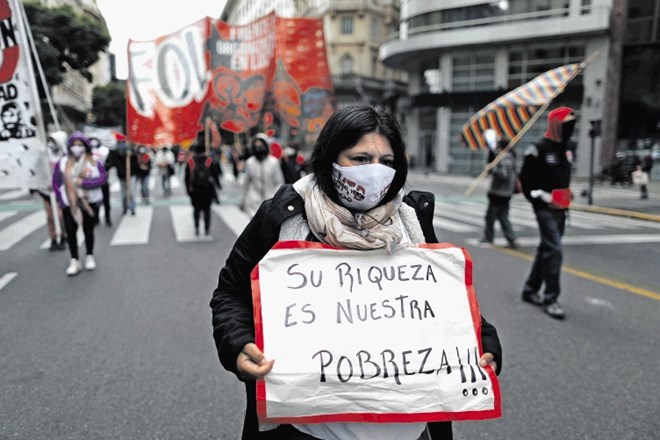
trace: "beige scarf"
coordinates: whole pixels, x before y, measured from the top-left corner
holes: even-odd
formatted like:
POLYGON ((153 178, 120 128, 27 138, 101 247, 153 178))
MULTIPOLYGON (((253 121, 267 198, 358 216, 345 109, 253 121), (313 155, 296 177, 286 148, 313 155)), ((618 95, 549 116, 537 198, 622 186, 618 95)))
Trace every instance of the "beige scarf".
POLYGON ((304 200, 307 219, 311 232, 321 241, 335 247, 341 248, 367 250, 388 247, 398 244, 402 241, 403 233, 399 209, 403 203, 401 193, 387 204, 379 206, 367 212, 361 213, 354 213, 346 208, 335 203, 320 189, 312 175, 308 175, 296 182, 294 187, 304 200))

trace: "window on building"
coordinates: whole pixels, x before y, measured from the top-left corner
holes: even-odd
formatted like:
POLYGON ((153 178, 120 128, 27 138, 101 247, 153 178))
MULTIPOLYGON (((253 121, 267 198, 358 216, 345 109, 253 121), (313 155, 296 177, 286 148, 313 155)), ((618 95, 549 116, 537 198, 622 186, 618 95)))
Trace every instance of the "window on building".
POLYGON ((346 54, 341 57, 340 62, 340 66, 341 74, 344 75, 351 75, 353 72, 353 58, 348 54, 346 54))
MULTIPOLYGON (((568 64, 582 62, 585 56, 585 47, 582 45, 558 45, 550 46, 547 45, 543 46, 530 46, 523 48, 516 48, 509 51, 508 64, 508 87, 512 89, 526 83, 535 77, 549 70, 568 64)), ((570 84, 579 84, 582 80, 582 76, 578 75, 570 84)))
POLYGON ((353 17, 349 16, 345 16, 341 18, 341 34, 344 35, 352 35, 353 33, 353 28, 354 22, 353 17))
POLYGON ((378 18, 372 17, 370 23, 370 34, 371 38, 375 40, 379 39, 380 35, 380 30, 378 18))
POLYGON ((492 90, 494 87, 495 71, 495 58, 494 54, 466 54, 453 56, 452 62, 452 91, 465 91, 492 90))
POLYGON ((581 13, 582 15, 587 14, 591 12, 592 2, 592 0, 582 0, 581 3, 581 13))

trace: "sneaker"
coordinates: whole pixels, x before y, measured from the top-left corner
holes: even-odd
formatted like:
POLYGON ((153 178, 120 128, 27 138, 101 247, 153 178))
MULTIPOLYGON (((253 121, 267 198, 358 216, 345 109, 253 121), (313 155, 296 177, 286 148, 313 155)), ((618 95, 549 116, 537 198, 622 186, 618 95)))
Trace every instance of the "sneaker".
POLYGON ((67 276, 73 276, 77 275, 80 271, 80 264, 78 260, 74 258, 72 258, 66 271, 67 276))
POLYGON ((87 270, 93 270, 96 268, 96 264, 93 255, 88 255, 85 257, 84 268, 87 270))
POLYGON ((564 310, 557 301, 555 301, 545 306, 545 313, 552 317, 556 319, 564 319, 565 317, 565 312, 564 310))
POLYGON ((518 249, 519 247, 519 245, 515 240, 510 242, 505 246, 505 248, 510 249, 518 249))
POLYGON ((537 306, 543 306, 544 302, 543 298, 541 296, 538 292, 530 293, 523 292, 521 297, 523 301, 531 304, 537 306))
POLYGON ((49 249, 50 252, 59 250, 59 244, 57 240, 58 239, 52 239, 51 242, 49 249))

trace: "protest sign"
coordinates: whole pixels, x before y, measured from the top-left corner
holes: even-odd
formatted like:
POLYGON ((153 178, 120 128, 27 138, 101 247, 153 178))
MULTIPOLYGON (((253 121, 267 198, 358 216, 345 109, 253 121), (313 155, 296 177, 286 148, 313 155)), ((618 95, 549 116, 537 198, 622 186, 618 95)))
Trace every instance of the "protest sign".
POLYGON ((275 359, 273 370, 257 383, 257 411, 262 422, 279 423, 363 422, 412 422, 498 418, 501 412, 499 386, 493 369, 479 367, 481 323, 476 296, 472 283, 472 261, 466 250, 447 244, 425 244, 418 247, 397 247, 391 254, 386 249, 367 251, 334 249, 324 244, 301 241, 286 241, 277 243, 252 271, 252 282, 256 343, 268 359, 275 359))

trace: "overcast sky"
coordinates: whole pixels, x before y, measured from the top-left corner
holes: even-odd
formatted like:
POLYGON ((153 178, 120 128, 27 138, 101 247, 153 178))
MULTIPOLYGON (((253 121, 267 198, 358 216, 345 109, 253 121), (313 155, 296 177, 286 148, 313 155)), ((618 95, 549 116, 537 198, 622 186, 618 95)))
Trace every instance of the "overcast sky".
POLYGON ((226 0, 187 0, 181 1, 153 0, 96 0, 98 6, 106 21, 112 40, 110 44, 110 51, 116 55, 117 77, 124 80, 127 76, 127 45, 129 39, 138 40, 150 40, 175 31, 192 23, 206 16, 214 18, 219 17, 226 0))

